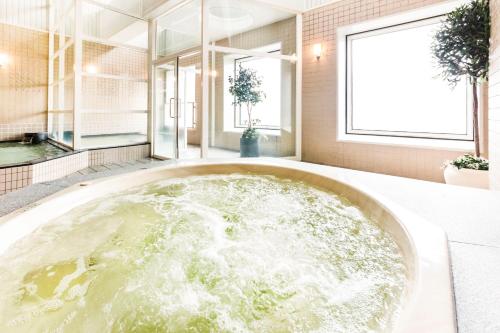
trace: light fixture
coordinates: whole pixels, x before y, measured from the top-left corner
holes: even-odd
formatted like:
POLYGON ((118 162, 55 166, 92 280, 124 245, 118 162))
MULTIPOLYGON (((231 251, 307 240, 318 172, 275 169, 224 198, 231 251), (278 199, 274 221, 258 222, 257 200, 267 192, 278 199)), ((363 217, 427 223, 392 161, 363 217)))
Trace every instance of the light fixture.
POLYGON ((85 73, 92 74, 97 74, 98 72, 98 70, 96 66, 92 64, 88 64, 90 65, 87 65, 85 71, 87 72, 85 73))
POLYGON ((8 63, 9 61, 9 57, 5 54, 1 53, 3 54, 0 54, 0 68, 1 68, 5 67, 8 63))
POLYGON ((317 60, 319 60, 321 58, 322 52, 322 44, 320 43, 313 45, 313 52, 317 60))

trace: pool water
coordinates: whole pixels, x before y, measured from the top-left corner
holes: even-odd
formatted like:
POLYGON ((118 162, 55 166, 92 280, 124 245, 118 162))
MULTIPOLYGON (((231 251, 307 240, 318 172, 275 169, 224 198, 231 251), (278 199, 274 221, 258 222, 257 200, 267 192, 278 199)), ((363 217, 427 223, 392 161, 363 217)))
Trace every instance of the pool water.
POLYGON ((406 282, 406 270, 402 255, 392 238, 344 198, 300 182, 267 176, 233 174, 200 176, 151 183, 111 197, 86 204, 45 225, 10 248, 0 259, 0 332, 354 332, 386 332, 399 311, 406 282))
POLYGON ((65 154, 65 151, 47 142, 43 142, 39 144, 23 144, 19 142, 0 142, 0 166, 5 165, 22 163, 43 158, 49 158, 59 156, 65 154))

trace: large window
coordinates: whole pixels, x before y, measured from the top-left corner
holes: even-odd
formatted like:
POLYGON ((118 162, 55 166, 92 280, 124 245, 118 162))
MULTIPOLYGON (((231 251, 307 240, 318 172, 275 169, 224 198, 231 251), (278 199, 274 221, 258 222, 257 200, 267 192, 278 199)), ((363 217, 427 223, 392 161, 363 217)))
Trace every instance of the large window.
POLYGON ((465 80, 453 88, 439 76, 439 70, 432 54, 431 47, 434 33, 441 23, 442 16, 353 33, 345 34, 346 70, 343 83, 345 96, 343 131, 348 135, 373 137, 377 136, 466 141, 473 140, 471 113, 467 102, 468 86, 465 80))
MULTIPOLYGON (((282 78, 282 60, 274 58, 262 58, 249 56, 245 57, 237 56, 228 56, 225 61, 226 65, 225 67, 230 76, 236 76, 240 66, 255 71, 258 77, 262 80, 262 84, 260 88, 264 93, 265 97, 262 102, 253 107, 252 112, 252 118, 257 121, 255 128, 267 130, 279 130, 281 127, 281 118, 282 78)), ((229 92, 229 88, 225 89, 226 106, 232 106, 226 110, 232 114, 225 118, 233 120, 229 124, 229 130, 234 129, 243 129, 247 127, 248 121, 248 115, 244 106, 240 108, 232 104, 234 99, 229 92)), ((280 54, 280 43, 257 49, 260 51, 265 51, 271 54, 280 54)), ((229 80, 225 79, 226 85, 229 80)))
MULTIPOLYGON (((235 74, 240 65, 256 71, 262 80, 262 89, 265 93, 265 97, 262 103, 257 104, 252 111, 254 118, 258 120, 257 128, 266 129, 280 129, 281 97, 281 59, 245 57, 234 60, 235 74)), ((234 110, 235 114, 235 127, 243 128, 247 127, 248 121, 248 116, 246 112, 235 106, 234 110)))

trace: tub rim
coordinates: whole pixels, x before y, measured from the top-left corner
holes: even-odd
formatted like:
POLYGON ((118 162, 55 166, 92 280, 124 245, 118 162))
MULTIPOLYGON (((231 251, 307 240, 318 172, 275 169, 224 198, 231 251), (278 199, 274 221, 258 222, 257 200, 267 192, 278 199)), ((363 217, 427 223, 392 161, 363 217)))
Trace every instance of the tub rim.
MULTIPOLYGON (((404 240, 393 234, 392 230, 387 230, 387 225, 380 226, 391 234, 401 249, 401 241, 406 241, 410 251, 403 254, 411 276, 408 276, 406 289, 402 302, 402 309, 396 318, 391 331, 396 332, 457 332, 456 319, 447 238, 443 230, 402 207, 361 183, 337 172, 338 168, 289 160, 261 158, 257 159, 236 159, 212 161, 207 160, 197 161, 179 161, 172 164, 113 176, 76 184, 43 199, 30 206, 20 209, 0 218, 0 256, 13 244, 50 220, 90 201, 109 194, 124 191, 140 185, 159 180, 163 177, 181 177, 198 174, 192 170, 201 169, 234 168, 253 173, 257 169, 277 170, 291 174, 289 178, 303 180, 321 188, 338 192, 328 186, 321 186, 292 174, 299 171, 303 178, 311 177, 324 178, 349 190, 350 194, 341 193, 366 213, 369 207, 364 207, 350 199, 352 195, 360 195, 369 199, 373 202, 393 219, 404 234, 404 240), (66 201, 67 205, 60 207, 51 207, 58 211, 47 212, 49 207, 66 201), (34 221, 29 219, 46 215, 42 222, 34 221), (14 231, 15 239, 11 241, 5 238, 12 235, 8 230, 14 231), (23 223, 24 231, 16 224, 23 223), (1 232, 6 228, 8 233, 1 232), (167 173, 177 173, 172 176, 167 173)), ((232 172, 220 172, 221 174, 238 173, 237 169, 232 172)), ((218 172, 197 173, 200 174, 213 174, 218 172)))

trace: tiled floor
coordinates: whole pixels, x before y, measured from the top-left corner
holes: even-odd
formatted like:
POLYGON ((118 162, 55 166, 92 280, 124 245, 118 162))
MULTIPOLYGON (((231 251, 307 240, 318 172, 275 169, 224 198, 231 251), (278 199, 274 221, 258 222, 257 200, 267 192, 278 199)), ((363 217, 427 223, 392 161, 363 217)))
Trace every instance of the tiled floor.
MULTIPOLYGON (((442 227, 448 234, 452 265, 459 331, 463 333, 496 333, 500 331, 500 192, 476 190, 408 179, 344 169, 338 169, 342 177, 362 184, 367 188, 378 192, 401 206, 442 227)), ((76 183, 169 164, 174 162, 147 159, 129 163, 118 163, 89 168, 59 180, 30 186, 26 188, 0 197, 0 216, 23 207, 28 207, 37 201, 76 183)))
POLYGON ((98 166, 89 167, 64 178, 53 181, 35 184, 17 191, 9 193, 0 197, 0 217, 21 208, 29 208, 31 204, 47 196, 57 192, 67 187, 77 183, 99 178, 112 176, 143 169, 150 168, 171 163, 170 161, 161 161, 153 159, 145 159, 132 162, 115 163, 98 166))

